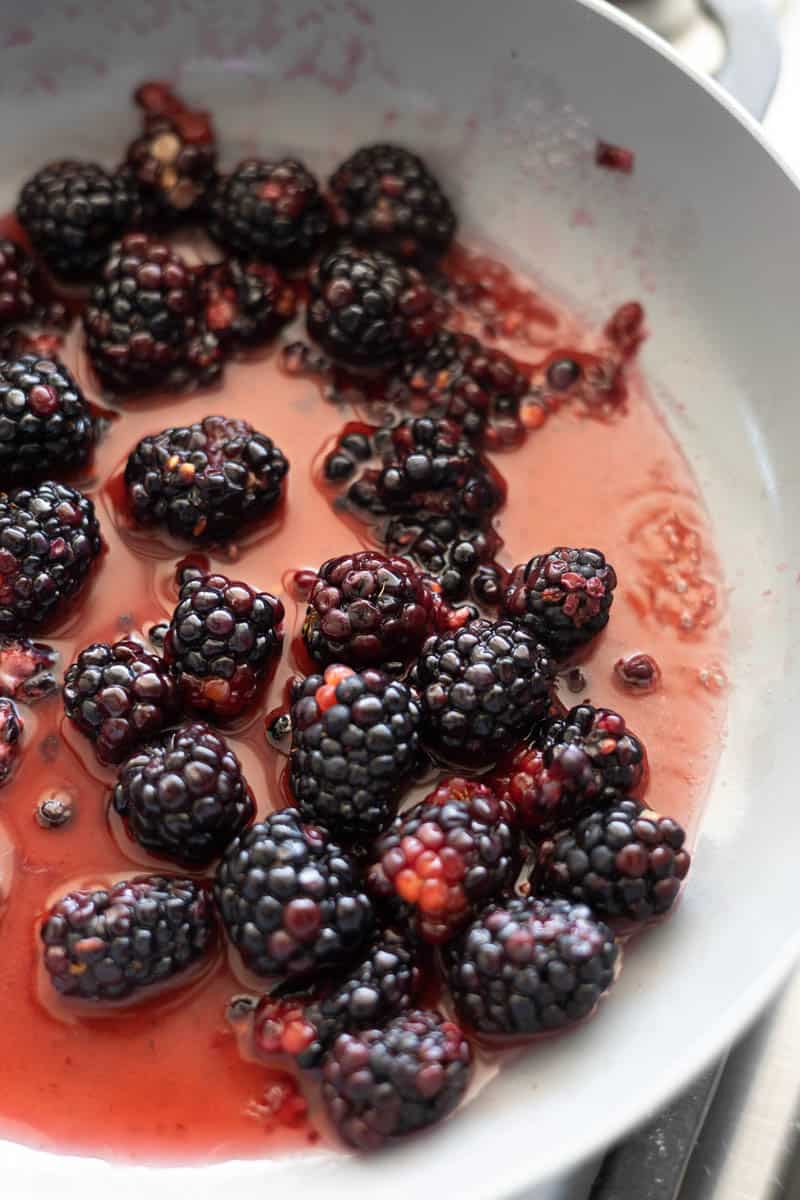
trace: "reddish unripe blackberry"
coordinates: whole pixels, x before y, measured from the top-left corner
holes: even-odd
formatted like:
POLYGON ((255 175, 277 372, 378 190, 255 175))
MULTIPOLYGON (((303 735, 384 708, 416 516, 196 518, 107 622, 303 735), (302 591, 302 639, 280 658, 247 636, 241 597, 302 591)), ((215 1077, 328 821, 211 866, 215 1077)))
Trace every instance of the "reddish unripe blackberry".
POLYGON ((201 722, 192 722, 171 730, 134 753, 122 766, 113 793, 113 807, 122 816, 131 837, 148 850, 187 866, 204 866, 216 858, 253 818, 255 811, 253 799, 237 758, 221 735, 201 722))
POLYGON ((66 714, 94 744, 99 759, 106 763, 121 763, 136 745, 158 733, 173 721, 178 711, 178 690, 174 679, 162 659, 144 649, 138 642, 122 640, 114 644, 94 643, 81 652, 65 674, 63 695, 66 714))
POLYGON ((374 1150, 391 1140, 400 1138, 438 1122, 457 1106, 468 1087, 472 1062, 470 1045, 457 1025, 433 1011, 417 1010, 400 1014, 381 1029, 372 1029, 359 1034, 341 1033, 324 1060, 322 1094, 328 1114, 343 1140, 360 1150, 374 1150))
POLYGON ((217 146, 211 117, 207 112, 192 110, 164 84, 146 83, 137 89, 134 99, 143 110, 143 131, 129 146, 126 154, 127 174, 139 187, 144 208, 151 220, 171 222, 201 209, 215 177, 217 146))
POLYGON ((367 888, 377 901, 388 902, 390 912, 402 913, 424 940, 438 944, 449 939, 489 900, 511 885, 519 866, 519 847, 509 808, 487 786, 476 781, 453 777, 444 780, 425 800, 398 816, 389 830, 375 842, 372 853, 373 861, 367 873, 367 888))
POLYGON ((109 888, 72 892, 60 899, 48 912, 41 927, 44 966, 56 990, 63 995, 97 1002, 122 999, 152 985, 166 982, 195 963, 209 951, 214 935, 213 905, 204 886, 196 881, 155 875, 118 882, 109 888))
POLYGON ((240 952, 246 965, 260 975, 304 980, 341 966, 355 955, 372 933, 374 921, 371 902, 361 889, 357 864, 334 843, 324 829, 304 823, 296 809, 283 809, 248 829, 229 846, 217 869, 215 896, 228 936, 240 952))
POLYGON ((317 580, 310 595, 302 636, 313 659, 325 665, 339 661, 356 668, 378 664, 388 669, 400 669, 416 656, 434 624, 434 595, 418 573, 405 559, 388 557, 376 551, 362 551, 325 561, 319 569, 317 580))
POLYGON ((438 182, 422 159, 402 147, 389 144, 376 144, 360 148, 340 165, 330 179, 329 186, 333 196, 339 225, 357 244, 372 246, 402 258, 423 261, 435 261, 448 247, 455 233, 456 217, 438 182))
POLYGON ((16 763, 20 748, 20 740, 23 728, 23 722, 13 702, 6 698, 0 698, 0 787, 7 781, 16 763))
POLYGON ((231 259, 204 267, 197 278, 204 326, 227 350, 259 345, 272 339, 286 323, 292 320, 297 310, 297 297, 294 290, 271 265, 254 261, 243 263, 231 259))
POLYGON ((611 809, 594 811, 581 819, 572 829, 562 831, 540 846, 537 855, 537 881, 543 889, 589 905, 597 912, 607 917, 620 917, 641 922, 667 912, 674 902, 690 866, 690 854, 684 847, 686 835, 681 825, 672 818, 660 816, 633 798, 619 800, 611 809))
POLYGON ((222 574, 191 574, 183 583, 164 644, 165 659, 177 675, 185 701, 197 710, 210 712, 221 718, 233 717, 245 709, 254 699, 272 660, 279 651, 282 639, 283 603, 270 593, 257 591, 245 583, 231 580, 222 574))
POLYGON ((267 160, 254 158, 242 161, 231 174, 220 178, 210 197, 208 228, 212 237, 234 254, 263 259, 282 267, 305 266, 321 247, 330 229, 330 215, 315 178, 302 163, 294 159, 267 160))
POLYGON ((554 898, 513 899, 490 906, 443 950, 448 985, 460 1017, 471 1027, 484 1035, 531 1036, 568 1026, 590 1015, 614 981, 620 952, 611 931, 585 905, 554 898))
POLYGON ((0 635, 0 696, 14 700, 19 699, 30 705, 57 690, 58 684, 55 676, 54 669, 58 656, 56 650, 44 643, 31 641, 22 637, 0 635))
POLYGON ((84 464, 92 451, 95 434, 90 408, 80 388, 67 369, 61 362, 24 355, 14 360, 0 362, 0 478, 5 482, 28 482, 35 478, 68 471, 84 464))
POLYGON ((587 643, 601 631, 607 623, 617 581, 616 573, 599 550, 560 547, 545 555, 538 555, 513 569, 503 595, 503 612, 522 622, 529 631, 559 658, 565 657, 587 643))

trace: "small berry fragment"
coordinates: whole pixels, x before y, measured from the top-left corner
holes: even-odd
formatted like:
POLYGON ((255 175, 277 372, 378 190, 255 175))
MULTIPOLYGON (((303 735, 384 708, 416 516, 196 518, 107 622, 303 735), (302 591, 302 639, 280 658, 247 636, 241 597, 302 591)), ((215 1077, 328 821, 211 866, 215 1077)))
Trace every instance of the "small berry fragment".
POLYGON ((601 631, 607 623, 617 581, 615 571, 599 550, 560 547, 544 555, 539 555, 514 568, 503 593, 502 604, 504 613, 520 622, 559 658, 564 658, 587 643, 601 631))
POLYGON ((56 651, 48 645, 21 637, 0 635, 0 696, 31 704, 53 693, 58 687, 54 669, 58 656, 56 651))
POLYGON ((13 702, 6 698, 0 698, 0 788, 7 782, 16 764, 21 746, 20 741, 23 728, 23 722, 13 702))
POLYGON ((614 667, 614 675, 626 688, 643 693, 650 692, 657 689, 661 681, 661 672, 657 662, 652 656, 644 653, 635 653, 618 659, 614 667))
POLYGON ((37 822, 44 829, 59 828, 67 824, 72 820, 74 813, 74 804, 71 794, 60 790, 55 790, 46 794, 38 804, 34 814, 37 822))

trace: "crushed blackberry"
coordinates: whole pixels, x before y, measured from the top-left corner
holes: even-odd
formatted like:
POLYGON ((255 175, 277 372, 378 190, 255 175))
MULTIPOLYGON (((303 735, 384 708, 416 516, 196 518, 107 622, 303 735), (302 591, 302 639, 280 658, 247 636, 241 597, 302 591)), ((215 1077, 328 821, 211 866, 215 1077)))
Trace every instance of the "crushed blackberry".
POLYGON ((89 406, 80 388, 66 367, 60 362, 25 355, 15 360, 0 362, 0 478, 5 482, 29 482, 33 479, 68 471, 85 464, 91 453, 95 437, 94 423, 89 406))
POLYGON ((409 355, 422 351, 430 342, 445 316, 446 306, 425 282, 419 272, 379 252, 368 252, 345 246, 329 253, 313 266, 310 275, 310 292, 307 314, 308 333, 334 359, 352 367, 381 368, 396 364, 409 355))
POLYGON ((209 950, 214 934, 213 908, 204 885, 196 881, 153 875, 116 883, 112 887, 69 893, 57 902, 45 917, 41 929, 44 965, 54 987, 63 995, 99 1002, 125 998, 153 984, 166 982, 199 960, 209 950))
POLYGON ((367 873, 367 887, 376 902, 388 903, 390 912, 401 915, 426 942, 445 943, 489 901, 511 886, 519 866, 519 847, 511 809, 483 783, 451 776, 441 782, 427 798, 399 816, 373 846, 372 863, 367 873))
POLYGON ((475 619, 454 632, 429 638, 410 677, 420 693, 423 712, 423 737, 429 747, 449 761, 484 765, 525 738, 547 711, 554 679, 554 664, 546 649, 512 621, 475 619))
POLYGON ((363 551, 328 560, 322 564, 309 600, 303 631, 303 639, 313 659, 324 665, 339 662, 358 668, 375 664, 397 672, 417 655, 434 624, 434 595, 411 564, 401 558, 390 558, 376 551, 363 551))
POLYGON ((87 279, 94 275, 108 256, 110 244, 137 220, 137 194, 125 177, 110 174, 96 163, 71 160, 62 160, 46 165, 24 184, 17 205, 17 217, 28 235, 35 250, 54 273, 67 279, 87 279))
POLYGON ((208 192, 216 177, 217 144, 209 113, 190 109, 166 84, 146 83, 137 89, 134 99, 143 112, 143 128, 141 133, 128 147, 126 157, 127 172, 140 188, 144 208, 151 219, 168 223, 202 211, 208 192))
POLYGON ((199 722, 192 722, 169 731, 134 753, 122 766, 113 793, 113 807, 123 818, 130 836, 147 850, 186 866, 205 866, 218 856, 252 819, 255 813, 255 805, 237 757, 220 734, 199 722))
POLYGON ((472 1056, 469 1044, 458 1026, 434 1011, 416 1010, 401 1014, 381 1028, 340 1035, 324 1060, 322 1094, 329 1117, 344 1141, 361 1150, 375 1150, 388 1141, 402 1137, 438 1122, 456 1107, 466 1092, 471 1072, 472 1056))
POLYGON ((379 1027, 401 1012, 410 1008, 419 989, 419 971, 414 962, 414 951, 402 937, 390 931, 378 936, 355 965, 348 967, 325 997, 304 1002, 302 998, 280 999, 270 995, 263 996, 255 1015, 254 1031, 256 1048, 267 1054, 279 1053, 292 1056, 302 1069, 316 1068, 339 1034, 379 1027))
POLYGON ((321 248, 330 228, 330 216, 316 179, 301 162, 290 158, 271 160, 253 158, 242 161, 231 174, 220 178, 210 197, 208 227, 211 236, 229 251, 242 256, 266 260, 280 267, 298 267, 306 265, 321 248))
POLYGON ((141 439, 129 456, 124 477, 133 515, 141 524, 163 523, 173 535, 194 540, 224 539, 238 533, 244 524, 265 515, 278 502, 289 464, 278 447, 265 435, 254 430, 245 420, 212 415, 192 425, 168 429, 141 439))
POLYGON ((415 692, 402 682, 388 678, 383 672, 368 667, 359 674, 344 665, 331 665, 323 675, 313 675, 295 683, 292 692, 292 748, 290 760, 290 784, 299 809, 305 819, 323 823, 339 837, 350 838, 374 835, 389 823, 419 761, 420 706, 415 692))
POLYGON ((503 595, 503 612, 521 622, 559 658, 564 658, 586 644, 604 628, 607 623, 617 581, 615 571, 599 550, 559 547, 545 555, 538 555, 513 569, 503 595))
POLYGON ((0 492, 0 631, 14 634, 31 626, 40 624, 80 587, 101 549, 100 532, 92 501, 68 485, 48 481, 31 488, 20 488, 9 494, 0 492))
POLYGON ((13 701, 7 698, 0 698, 0 786, 6 783, 14 768, 19 754, 23 722, 13 701))
POLYGON ((443 950, 447 982, 459 1016, 472 1028, 485 1035, 530 1036, 567 1027, 589 1016, 614 982, 620 951, 609 928, 594 917, 589 907, 562 899, 539 898, 529 899, 514 898, 490 906, 443 950))
POLYGON ((254 699, 265 676, 270 662, 279 652, 282 639, 283 603, 270 593, 257 591, 245 583, 234 581, 219 573, 189 576, 180 589, 178 604, 173 614, 164 647, 165 659, 177 675, 185 701, 197 710, 209 712, 220 718, 232 717, 243 711, 254 699))
POLYGON ((272 265, 256 262, 240 263, 232 259, 206 266, 200 271, 198 284, 205 328, 228 350, 263 344, 272 339, 286 323, 293 319, 297 310, 297 295, 272 265))
POLYGON ((549 841, 542 843, 537 852, 536 883, 546 891, 586 904, 603 916, 642 921, 664 914, 671 908, 689 869, 691 858, 684 846, 686 835, 680 824, 672 818, 660 816, 633 798, 620 799, 612 808, 596 810, 583 817, 573 828, 559 832, 549 841))
POLYGON ((334 199, 338 224, 356 244, 371 246, 401 258, 430 263, 441 256, 451 243, 456 227, 456 216, 439 184, 422 159, 402 147, 389 144, 377 144, 361 148, 342 163, 330 178, 329 186, 334 199))
POLYGON ((83 650, 65 673, 63 695, 66 714, 93 743, 99 759, 106 763, 121 763, 136 745, 158 733, 172 722, 178 713, 178 691, 175 681, 163 661, 134 641, 122 640, 112 644, 94 643, 83 650))
POLYGON ((325 830, 304 823, 298 811, 290 808, 270 814, 263 822, 250 827, 229 846, 216 871, 215 897, 228 935, 248 967, 260 975, 305 980, 342 965, 356 954, 373 932, 373 906, 361 888, 356 863, 335 844, 325 830))
POLYGON ((58 686, 54 671, 58 655, 52 647, 44 643, 31 641, 20 636, 0 635, 0 696, 32 704, 56 691, 58 686))

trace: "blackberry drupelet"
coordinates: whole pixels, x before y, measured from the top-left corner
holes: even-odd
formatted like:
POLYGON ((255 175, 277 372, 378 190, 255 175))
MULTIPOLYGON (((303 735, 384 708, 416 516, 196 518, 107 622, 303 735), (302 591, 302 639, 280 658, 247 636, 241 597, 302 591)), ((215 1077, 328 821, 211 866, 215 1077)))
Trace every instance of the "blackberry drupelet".
POLYGON ((116 883, 111 888, 72 892, 58 901, 44 919, 41 930, 44 966, 55 989, 64 996, 101 1002, 121 999, 154 984, 166 982, 199 960, 211 946, 214 934, 213 907, 205 887, 198 881, 153 875, 116 883))
POLYGON ((107 257, 112 242, 138 219, 138 195, 123 175, 111 175, 96 163, 65 160, 46 165, 23 185, 16 210, 19 221, 27 233, 35 250, 55 274, 68 279, 85 279, 94 275, 107 257))
POLYGON ((614 982, 619 950, 612 933, 586 906, 561 899, 512 899, 489 906, 461 935, 449 943, 443 951, 447 982, 459 1016, 480 1034, 506 1036, 530 1036, 566 1027, 589 1016, 614 982))
POLYGON ((361 148, 342 163, 330 178, 329 186, 334 198, 339 225, 356 244, 372 246, 401 258, 429 262, 435 261, 450 246, 456 227, 456 218, 450 203, 427 166, 419 157, 402 147, 389 144, 376 144, 361 148))
POLYGON ((556 668, 546 649, 512 621, 475 619, 452 633, 429 638, 411 675, 420 693, 423 712, 422 736, 430 748, 451 762, 486 764, 524 739, 547 711, 556 668))
POLYGON ((243 263, 231 259, 202 268, 198 280, 204 327, 228 350, 262 344, 272 339, 286 323, 293 319, 297 310, 297 297, 294 290, 271 265, 254 261, 243 263))
POLYGON ((339 1036, 324 1060, 322 1094, 330 1119, 344 1140, 360 1150, 375 1150, 391 1139, 400 1138, 438 1122, 456 1107, 467 1090, 473 1058, 469 1044, 458 1026, 434 1011, 416 1010, 399 1015, 383 1027, 356 1034, 344 1033, 339 1036))
POLYGON ((390 558, 376 551, 362 551, 329 560, 322 564, 310 596, 303 631, 303 638, 312 658, 324 665, 339 662, 357 668, 376 664, 397 672, 416 656, 433 627, 435 614, 434 595, 412 565, 402 558, 390 558))
POLYGON ((691 858, 684 846, 686 833, 678 822, 649 810, 636 799, 621 799, 611 809, 594 811, 583 818, 571 829, 557 833, 552 840, 542 844, 538 851, 537 881, 543 889, 589 905, 598 913, 608 917, 621 917, 636 921, 644 921, 667 912, 674 902, 689 869, 691 858))
POLYGON ((9 494, 0 492, 0 632, 15 632, 40 624, 80 587, 101 548, 100 531, 92 501, 68 485, 47 481, 32 488, 20 488, 9 494))
POLYGON ((422 351, 430 342, 445 316, 446 306, 416 271, 379 252, 364 252, 346 246, 331 252, 314 265, 310 274, 310 293, 307 311, 307 326, 310 336, 333 358, 351 367, 382 368, 399 362, 406 356, 422 351))
POLYGON ((178 711, 178 690, 174 679, 162 660, 134 641, 122 640, 114 644, 94 643, 83 650, 65 673, 63 696, 66 714, 94 744, 98 758, 104 763, 121 763, 136 745, 158 733, 173 721, 178 711))
POLYGON ((279 999, 268 994, 263 997, 257 1008, 254 1025, 255 1045, 266 1054, 280 1053, 292 1056, 302 1069, 316 1068, 339 1034, 373 1028, 384 1024, 399 1013, 410 1008, 419 989, 419 969, 414 965, 414 952, 403 938, 390 931, 378 936, 360 960, 346 971, 324 998, 304 1002, 302 998, 279 999))
POLYGON ((145 234, 131 233, 113 246, 98 283, 92 289, 83 317, 87 351, 94 367, 104 384, 122 390, 144 389, 168 381, 171 372, 184 366, 199 319, 199 303, 195 273, 165 244, 145 234))
POLYGON ((595 637, 607 624, 617 578, 614 570, 599 550, 559 547, 545 555, 539 555, 514 568, 503 595, 503 610, 505 614, 521 621, 534 636, 548 646, 558 658, 566 657, 595 637))
POLYGON ((123 818, 130 836, 146 849, 186 866, 203 867, 219 856, 255 815, 255 805, 237 757, 220 734, 201 722, 193 722, 169 731, 134 753, 121 768, 113 793, 113 807, 123 818))
POLYGON ((282 639, 283 603, 270 593, 257 591, 246 584, 217 573, 199 575, 192 573, 182 585, 164 645, 165 659, 177 675, 185 701, 199 711, 208 711, 221 718, 233 717, 245 709, 254 699, 267 671, 269 663, 279 651, 282 639))
POLYGON ((229 846, 216 871, 215 896, 228 936, 240 952, 246 965, 258 974, 303 981, 347 963, 358 952, 373 931, 373 907, 361 888, 357 864, 334 843, 324 829, 304 823, 297 809, 283 809, 248 829, 229 846))
POLYGON ((14 768, 21 748, 20 741, 23 729, 23 722, 13 701, 3 696, 0 700, 0 786, 6 783, 14 768))
POLYGON ((220 178, 210 197, 208 227, 211 236, 233 254, 263 259, 282 267, 300 267, 306 265, 321 247, 330 230, 330 215, 315 178, 300 161, 290 158, 271 160, 253 158, 242 161, 230 175, 220 178))
POLYGON ((419 761, 420 706, 415 692, 402 682, 388 678, 383 672, 370 668, 358 673, 343 665, 331 665, 323 675, 313 675, 295 683, 292 696, 292 747, 290 759, 290 785, 304 819, 322 822, 338 836, 352 838, 374 835, 389 823, 419 761))
POLYGON ((129 145, 126 155, 126 170, 140 189, 143 206, 151 220, 169 224, 202 210, 208 192, 216 177, 217 146, 211 118, 207 112, 191 110, 165 84, 147 83, 137 89, 134 99, 144 113, 142 133, 129 145))
POLYGON ((95 433, 91 410, 81 390, 63 363, 25 355, 13 361, 0 362, 0 478, 5 482, 28 482, 34 478, 69 471, 84 464, 92 451, 95 433))
POLYGON ((376 902, 388 902, 390 912, 403 916, 426 942, 441 943, 452 937, 486 902, 510 887, 519 867, 519 846, 510 808, 482 783, 457 777, 446 778, 426 799, 400 815, 372 847, 372 863, 367 874, 367 887, 376 902))
POLYGON ((245 420, 212 415, 192 425, 167 429, 142 439, 130 454, 124 476, 133 515, 140 523, 164 523, 173 535, 196 540, 227 538, 239 532, 243 524, 267 514, 278 501, 289 464, 278 447, 265 435, 254 430, 245 420))

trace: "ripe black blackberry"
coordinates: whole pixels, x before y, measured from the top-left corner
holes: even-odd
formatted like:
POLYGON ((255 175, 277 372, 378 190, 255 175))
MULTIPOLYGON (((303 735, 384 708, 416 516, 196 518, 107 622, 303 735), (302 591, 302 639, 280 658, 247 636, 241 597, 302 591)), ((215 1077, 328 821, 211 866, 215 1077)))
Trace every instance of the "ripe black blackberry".
POLYGON ((191 573, 182 585, 164 645, 165 660, 177 675, 185 701, 197 710, 210 712, 220 718, 234 717, 252 702, 265 676, 270 661, 280 649, 284 604, 270 593, 257 591, 246 584, 218 573, 206 574, 191 573))
POLYGON ((604 916, 643 921, 668 912, 675 900, 692 861, 685 847, 686 832, 677 821, 648 810, 638 799, 621 799, 610 809, 597 810, 585 816, 571 829, 560 832, 539 847, 537 854, 537 881, 544 890, 587 904, 604 916))
POLYGON ((260 975, 305 980, 342 965, 356 954, 371 935, 374 921, 371 903, 361 888, 357 864, 336 845, 324 829, 304 823, 298 811, 290 808, 270 814, 264 821, 249 828, 229 846, 218 867, 214 895, 230 940, 239 950, 246 965, 260 975))
POLYGON ((4 329, 15 324, 28 322, 37 310, 37 281, 34 261, 24 249, 9 239, 0 237, 0 328, 4 329))
POLYGON ((530 1036, 566 1027, 590 1015, 614 981, 620 951, 609 928, 595 918, 588 907, 561 899, 542 898, 532 899, 515 898, 489 906, 462 934, 448 944, 443 951, 447 981, 459 1016, 472 1028, 485 1035, 530 1036))
POLYGON ((29 481, 34 478, 70 470, 84 464, 92 451, 95 436, 94 423, 89 406, 81 390, 65 366, 59 362, 25 355, 13 361, 0 362, 0 477, 4 482, 29 481))
POLYGON ((290 760, 290 785, 304 819, 322 822, 338 836, 349 838, 373 835, 387 825, 419 761, 420 708, 416 694, 404 683, 388 678, 383 672, 369 668, 358 674, 344 665, 331 665, 323 675, 311 675, 293 686, 291 715, 292 745, 290 760))
POLYGON ((48 481, 34 487, 20 488, 9 494, 0 492, 0 632, 16 632, 41 623, 80 587, 101 549, 100 530, 92 501, 69 485, 48 481))
POLYGON ((367 879, 368 890, 376 901, 388 902, 389 911, 403 917, 426 942, 443 943, 453 936, 490 899, 497 896, 512 884, 519 867, 519 845, 510 810, 485 784, 452 776, 442 781, 426 799, 398 816, 390 828, 374 843, 367 879))
POLYGON ((221 177, 210 195, 208 226, 211 236, 227 249, 238 255, 263 259, 282 267, 297 267, 306 265, 321 247, 330 229, 330 216, 316 179, 301 162, 290 158, 271 160, 253 158, 242 161, 230 175, 221 177))
POLYGON ((256 1048, 267 1054, 281 1053, 292 1056, 302 1069, 316 1068, 339 1034, 379 1027, 401 1012, 410 1008, 419 988, 419 971, 414 962, 414 952, 402 937, 390 931, 379 935, 357 963, 349 968, 322 1000, 282 999, 267 994, 262 998, 255 1013, 254 1032, 256 1048))
POLYGON ((143 111, 143 131, 127 148, 126 168, 141 192, 143 206, 150 219, 169 224, 202 210, 208 192, 216 177, 217 146, 211 118, 207 112, 191 110, 165 84, 145 83, 137 89, 133 98, 143 111))
POLYGON ((254 261, 243 263, 231 259, 204 267, 197 278, 203 314, 203 326, 228 350, 261 344, 272 339, 287 322, 294 318, 297 308, 297 298, 294 290, 271 265, 254 261))
POLYGON ((397 672, 416 656, 433 626, 435 614, 434 595, 412 565, 402 558, 390 558, 376 551, 363 551, 328 560, 320 567, 317 580, 310 595, 302 636, 312 658, 324 665, 339 662, 357 668, 376 664, 397 672))
POLYGON ((546 554, 533 557, 527 563, 516 566, 512 572, 502 598, 503 612, 522 622, 529 631, 559 658, 566 657, 596 636, 607 624, 617 580, 616 573, 599 550, 559 547, 546 554))
POLYGON ((421 695, 423 714, 423 737, 429 747, 451 762, 486 764, 524 739, 547 711, 556 668, 546 649, 514 622, 475 619, 453 632, 428 639, 411 676, 421 695))
POLYGON ((85 279, 94 275, 107 257, 111 243, 137 220, 137 192, 123 175, 110 175, 97 163, 63 160, 46 165, 24 184, 17 205, 17 217, 28 235, 34 248, 54 273, 68 279, 85 279))
POLYGON ((119 390, 142 389, 168 381, 171 371, 185 366, 192 339, 198 325, 199 307, 195 273, 165 244, 145 234, 131 233, 113 246, 98 283, 92 289, 83 317, 87 349, 94 368, 104 383, 119 390))
POLYGON ((342 163, 330 178, 329 186, 334 198, 339 225, 356 244, 372 246, 401 258, 427 262, 435 261, 450 246, 456 227, 456 216, 439 184, 422 159, 402 147, 389 144, 376 144, 361 148, 342 163))
POLYGON ((261 517, 277 503, 290 464, 269 437, 254 430, 245 420, 211 415, 192 425, 168 429, 141 439, 129 456, 125 473, 127 492, 134 517, 141 523, 164 523, 173 535, 199 541, 226 538, 238 533, 245 522, 261 517))
POLYGON ((172 722, 178 711, 178 690, 174 679, 162 660, 134 641, 122 640, 114 644, 94 643, 83 650, 65 673, 63 696, 66 714, 94 744, 99 759, 106 763, 121 763, 136 745, 158 733, 172 722))
POLYGON ((112 887, 69 893, 53 905, 41 926, 44 965, 56 990, 65 996, 94 1001, 108 1001, 124 998, 150 985, 165 982, 197 962, 209 950, 214 934, 213 906, 205 887, 197 881, 153 875, 115 883, 112 887))
POLYGON ((386 547, 395 553, 402 553, 414 561, 425 575, 434 578, 440 586, 443 598, 451 604, 461 603, 472 594, 479 603, 495 606, 500 589, 500 570, 494 560, 503 542, 493 525, 486 520, 484 528, 473 528, 473 521, 468 518, 446 515, 428 517, 418 521, 408 517, 393 518, 385 528, 386 547))
POLYGON ((169 731, 134 753, 122 766, 113 793, 113 807, 123 818, 130 836, 146 849, 186 866, 205 866, 218 856, 252 819, 255 813, 255 804, 237 758, 221 735, 201 722, 192 722, 169 731))
POLYGON ((334 359, 352 367, 381 368, 395 364, 408 355, 423 350, 435 334, 445 315, 445 304, 429 287, 418 272, 377 251, 368 252, 345 246, 329 253, 314 265, 310 274, 310 294, 307 312, 308 333, 334 359))
POLYGON ((382 1028, 340 1035, 324 1060, 322 1094, 331 1121, 346 1142, 361 1150, 375 1150, 390 1140, 400 1138, 438 1122, 458 1105, 468 1086, 473 1061, 470 1046, 459 1027, 435 1011, 415 1010, 400 1014, 382 1028))

